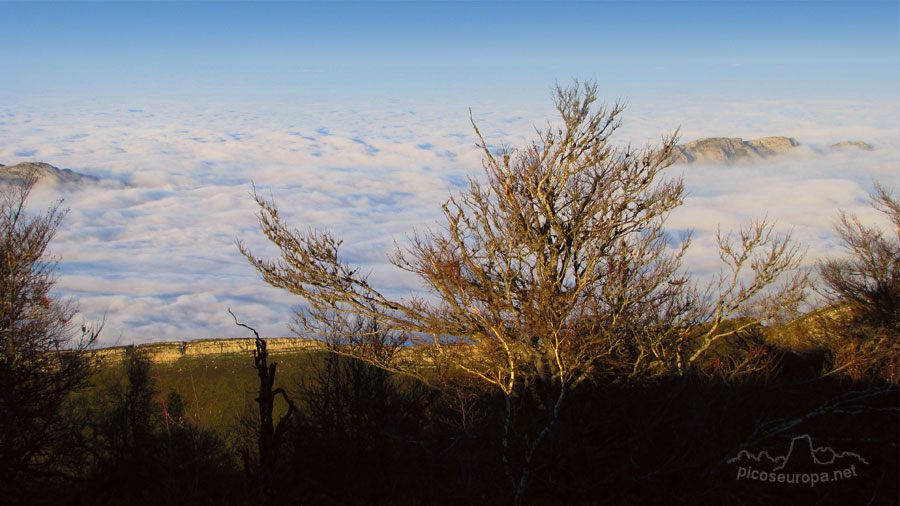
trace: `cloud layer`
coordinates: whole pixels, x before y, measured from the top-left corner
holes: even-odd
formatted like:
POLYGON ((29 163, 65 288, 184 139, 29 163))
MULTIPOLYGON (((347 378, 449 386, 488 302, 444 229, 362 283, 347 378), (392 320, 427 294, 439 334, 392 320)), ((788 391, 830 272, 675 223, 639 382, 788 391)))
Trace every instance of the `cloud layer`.
MULTIPOLYGON (((163 102, 106 108, 90 103, 20 107, 0 104, 0 164, 37 160, 104 178, 101 185, 75 188, 40 187, 33 199, 35 209, 61 197, 70 211, 51 249, 61 259, 58 292, 73 298, 89 321, 105 317, 104 344, 237 336, 246 333, 232 324, 227 307, 268 336, 288 335, 292 309, 299 301, 291 295, 266 286, 237 251, 234 240, 241 237, 259 254, 274 255, 257 227, 251 185, 275 198, 286 219, 300 227, 326 227, 345 239, 346 259, 372 271, 371 282, 399 298, 418 289, 417 281, 386 264, 386 254, 414 228, 433 225, 448 194, 461 188, 469 175, 480 176, 481 159, 464 104, 385 104, 234 107, 163 102)), ((679 127, 684 141, 704 136, 793 136, 806 145, 822 146, 841 140, 865 140, 877 146, 874 152, 849 151, 824 155, 809 149, 763 163, 727 166, 678 165, 669 170, 673 176, 683 173, 690 197, 668 222, 673 230, 693 229, 695 240, 688 267, 702 274, 716 269, 713 235, 718 226, 733 230, 757 216, 767 215, 809 248, 808 266, 818 257, 840 252, 830 226, 839 208, 854 212, 866 221, 879 222, 864 200, 874 179, 900 190, 897 104, 858 102, 632 103, 615 141, 641 145, 679 127)), ((475 107, 474 118, 490 143, 521 146, 552 116, 545 99, 530 107, 502 104, 475 107)))

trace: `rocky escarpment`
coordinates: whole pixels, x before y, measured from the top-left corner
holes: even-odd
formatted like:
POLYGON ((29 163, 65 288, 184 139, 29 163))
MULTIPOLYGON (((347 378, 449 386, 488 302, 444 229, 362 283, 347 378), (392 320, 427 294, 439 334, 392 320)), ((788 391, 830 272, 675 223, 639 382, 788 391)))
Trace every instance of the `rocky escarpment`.
POLYGON ((837 143, 830 145, 830 149, 839 151, 851 149, 858 149, 866 151, 874 151, 874 146, 865 142, 859 141, 842 141, 837 143))
POLYGON ((100 180, 96 177, 75 172, 69 169, 60 169, 49 164, 41 162, 23 162, 18 164, 10 166, 0 165, 0 182, 5 183, 13 183, 22 179, 20 178, 30 172, 34 171, 37 176, 39 182, 57 185, 92 183, 100 180))
POLYGON ((759 139, 745 141, 741 138, 713 137, 715 138, 702 138, 676 147, 680 151, 679 161, 691 163, 716 162, 729 162, 768 158, 787 152, 800 145, 795 139, 786 137, 766 137, 759 139))
MULTIPOLYGON (((133 345, 134 349, 144 355, 153 363, 171 363, 184 358, 200 358, 210 356, 232 354, 243 354, 251 356, 255 348, 255 340, 251 338, 234 338, 232 339, 206 339, 190 341, 153 343, 133 345)), ((289 338, 266 338, 267 350, 273 354, 294 352, 313 349, 324 349, 324 343, 313 339, 289 338)), ((123 360, 130 346, 120 346, 100 349, 93 352, 96 357, 105 362, 113 362, 123 360)))
MULTIPOLYGON (((698 139, 675 147, 678 151, 678 161, 688 163, 727 163, 767 159, 788 153, 801 145, 795 138, 773 136, 750 140, 745 140, 738 138, 715 137, 698 139)), ((874 149, 873 145, 860 141, 843 141, 829 146, 827 151, 836 151, 855 149, 869 151, 874 149)), ((814 148, 814 151, 826 151, 814 148)))

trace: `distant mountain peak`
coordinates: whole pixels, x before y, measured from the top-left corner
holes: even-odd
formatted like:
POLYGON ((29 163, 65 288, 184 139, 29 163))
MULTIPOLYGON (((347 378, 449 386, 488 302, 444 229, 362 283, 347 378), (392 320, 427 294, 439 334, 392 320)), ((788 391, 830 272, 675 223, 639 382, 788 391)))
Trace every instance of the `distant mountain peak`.
MULTIPOLYGON (((769 136, 751 140, 745 140, 739 137, 730 138, 726 137, 712 137, 702 138, 677 146, 679 162, 692 163, 722 163, 726 164, 736 162, 761 160, 776 157, 787 153, 801 145, 796 139, 789 137, 769 136)), ((862 141, 842 141, 828 146, 829 151, 840 151, 854 149, 868 151, 875 150, 872 145, 862 141)))
POLYGON ((20 177, 31 171, 36 171, 39 183, 48 183, 56 185, 61 185, 91 183, 100 181, 97 177, 79 173, 68 169, 60 169, 44 162, 23 162, 11 166, 7 166, 0 164, 0 182, 9 183, 17 181, 20 177))
POLYGON ((798 146, 799 142, 792 138, 771 136, 746 141, 741 138, 714 137, 698 139, 676 147, 680 152, 680 161, 691 163, 716 162, 728 162, 768 158, 782 154, 798 146))
POLYGON ((829 146, 831 150, 839 150, 858 149, 866 151, 872 151, 876 148, 870 144, 862 141, 843 141, 836 143, 829 146))

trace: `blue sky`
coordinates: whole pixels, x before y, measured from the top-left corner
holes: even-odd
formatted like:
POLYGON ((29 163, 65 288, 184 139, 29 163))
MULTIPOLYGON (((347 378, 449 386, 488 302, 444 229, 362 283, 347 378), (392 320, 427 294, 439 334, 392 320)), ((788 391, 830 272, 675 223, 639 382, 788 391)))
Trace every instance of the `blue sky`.
POLYGON ((385 256, 415 228, 434 224, 440 217, 440 203, 482 170, 468 109, 490 143, 522 146, 534 137, 534 128, 553 120, 552 85, 596 79, 603 101, 626 100, 625 122, 612 141, 642 145, 679 128, 683 141, 712 136, 755 138, 772 135, 794 136, 802 145, 795 154, 755 165, 672 166, 671 176, 683 175, 689 196, 668 223, 674 231, 695 230, 686 268, 704 277, 717 272, 716 229, 733 230, 757 216, 769 216, 808 248, 807 269, 819 258, 841 254, 830 224, 839 209, 850 210, 870 223, 881 223, 865 202, 874 179, 900 190, 900 5, 896 2, 573 2, 158 3, 130 2, 0 2, 0 164, 42 161, 102 178, 99 184, 83 187, 40 187, 33 196, 36 209, 61 197, 70 211, 51 249, 60 259, 58 294, 72 298, 87 320, 106 318, 102 344, 242 336, 225 312, 230 306, 267 336, 286 336, 297 300, 264 284, 235 248, 235 238, 243 238, 260 253, 272 253, 258 229, 249 192, 252 183, 276 197, 284 216, 299 227, 325 227, 344 239, 346 259, 372 273, 370 281, 396 298, 417 292, 418 281, 388 265, 385 256), (831 152, 828 145, 843 140, 864 140, 877 148, 870 152, 831 152))
POLYGON ((199 88, 235 99, 265 91, 270 94, 355 97, 392 96, 391 90, 432 99, 438 94, 463 90, 493 97, 526 88, 544 91, 553 81, 574 75, 602 80, 618 95, 673 93, 773 93, 783 97, 891 95, 900 74, 900 8, 896 2, 627 2, 407 2, 149 3, 139 2, 87 3, 2 2, 0 16, 4 21, 4 46, 0 66, 6 90, 34 96, 67 92, 128 98, 128 93, 175 97, 196 93, 199 88))

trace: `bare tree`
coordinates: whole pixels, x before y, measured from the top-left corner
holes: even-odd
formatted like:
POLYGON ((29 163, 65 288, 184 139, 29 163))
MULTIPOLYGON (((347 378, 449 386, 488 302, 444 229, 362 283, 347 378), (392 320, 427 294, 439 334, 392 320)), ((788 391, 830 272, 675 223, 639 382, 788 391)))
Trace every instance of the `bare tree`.
MULTIPOLYGON (((653 322, 650 333, 638 332, 642 339, 641 354, 634 362, 634 372, 638 371, 648 353, 652 355, 651 363, 663 368, 674 364, 681 374, 693 367, 716 344, 730 337, 745 334, 764 324, 773 323, 779 316, 783 320, 795 316, 798 304, 804 299, 808 274, 797 270, 802 259, 799 243, 792 242, 790 234, 779 235, 774 232, 774 223, 764 220, 756 220, 734 235, 718 232, 717 237, 720 258, 725 266, 715 279, 703 290, 688 286, 665 301, 661 321, 653 322), (771 288, 780 282, 776 289, 771 288)), ((729 375, 733 377, 756 370, 752 362, 740 361, 734 363, 729 375)), ((656 318, 657 313, 650 312, 651 318, 656 318)))
POLYGON ((780 300, 797 296, 770 296, 763 290, 798 262, 788 237, 776 237, 764 221, 741 232, 737 245, 724 236, 719 243, 732 274, 705 292, 694 288, 680 267, 690 237, 674 248, 664 228, 666 216, 684 201, 682 179, 665 179, 661 172, 676 160, 676 134, 664 138, 660 147, 614 147, 609 139, 619 126, 623 106, 596 107, 597 85, 576 83, 568 88, 556 87, 555 101, 562 125, 537 130, 538 140, 520 151, 504 148, 493 152, 473 122, 483 155, 484 181, 470 178, 468 191, 453 196, 442 206, 445 225, 414 233, 407 248, 391 255, 393 265, 416 274, 435 297, 391 300, 369 284, 359 269, 343 263, 338 252, 342 242, 326 231, 292 229, 281 220, 275 203, 255 194, 262 231, 281 251, 280 259, 257 258, 242 241, 238 247, 268 283, 305 298, 310 307, 297 313, 297 331, 345 336, 347 343, 365 342, 366 334, 352 331, 355 318, 370 319, 394 335, 396 344, 413 344, 399 353, 376 355, 357 345, 341 349, 386 369, 429 379, 422 366, 460 370, 498 391, 506 404, 502 432, 503 464, 517 505, 529 480, 534 454, 556 425, 571 390, 590 378, 641 370, 686 370, 717 340, 739 330, 720 328, 724 320, 741 313, 760 323, 780 300), (538 393, 542 414, 529 431, 517 417, 532 391, 538 393), (756 275, 747 282, 744 272, 751 263, 756 275), (748 312, 754 302, 761 310, 748 312))
POLYGON ((62 439, 65 429, 60 416, 60 406, 69 393, 81 387, 92 370, 89 356, 84 353, 96 340, 99 330, 83 325, 78 329, 73 328, 74 308, 51 292, 55 282, 56 260, 49 256, 47 248, 58 229, 65 214, 56 202, 41 215, 30 215, 26 209, 27 198, 38 179, 33 172, 0 187, 0 340, 0 425, 0 479, 19 484, 26 474, 49 472, 50 454, 62 439))
MULTIPOLYGON (((257 331, 251 327, 238 321, 236 316, 229 308, 229 312, 237 325, 253 332, 255 345, 253 355, 254 363, 259 379, 259 393, 255 400, 258 404, 259 420, 258 438, 259 468, 258 487, 260 494, 260 504, 267 505, 275 503, 274 485, 280 451, 285 435, 293 421, 296 406, 282 387, 274 388, 277 366, 277 362, 268 363, 267 342, 260 337, 257 331), (274 422, 275 400, 280 394, 289 409, 279 419, 277 423, 274 422)), ((245 463, 250 457, 245 456, 245 463)))
POLYGON ((818 268, 823 284, 822 291, 830 304, 823 331, 835 356, 835 369, 848 372, 859 378, 873 373, 896 383, 900 378, 900 257, 900 200, 884 187, 877 183, 870 200, 873 207, 887 216, 896 229, 896 235, 864 224, 855 216, 842 211, 834 227, 848 254, 845 258, 826 260, 818 268))

